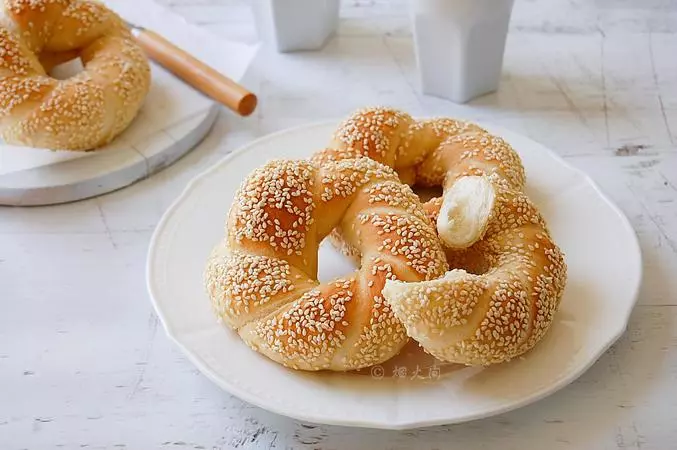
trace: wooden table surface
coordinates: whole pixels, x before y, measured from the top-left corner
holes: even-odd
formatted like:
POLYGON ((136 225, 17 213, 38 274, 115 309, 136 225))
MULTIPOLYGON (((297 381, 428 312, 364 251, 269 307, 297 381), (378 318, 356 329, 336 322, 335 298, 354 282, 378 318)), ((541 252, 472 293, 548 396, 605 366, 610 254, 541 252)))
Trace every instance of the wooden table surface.
MULTIPOLYGON (((282 55, 262 50, 246 81, 260 96, 259 110, 246 120, 223 111, 209 137, 187 157, 152 178, 103 197, 60 206, 40 208, 0 208, 0 449, 84 448, 137 449, 287 448, 426 449, 677 449, 677 61, 677 0, 516 0, 500 92, 461 106, 419 94, 405 0, 344 0, 340 33, 322 52, 282 55), (627 214, 642 241, 645 275, 640 298, 625 336, 576 382, 544 400, 511 413, 467 424, 398 432, 354 429, 302 423, 261 410, 222 392, 195 369, 163 333, 146 294, 144 266, 149 239, 164 210, 192 177, 243 143, 273 131, 326 118, 337 118, 357 107, 377 103, 393 105, 421 115, 461 115, 500 124, 542 142, 591 175, 627 214)), ((162 0, 186 18, 226 38, 254 42, 255 33, 246 0, 162 0)))

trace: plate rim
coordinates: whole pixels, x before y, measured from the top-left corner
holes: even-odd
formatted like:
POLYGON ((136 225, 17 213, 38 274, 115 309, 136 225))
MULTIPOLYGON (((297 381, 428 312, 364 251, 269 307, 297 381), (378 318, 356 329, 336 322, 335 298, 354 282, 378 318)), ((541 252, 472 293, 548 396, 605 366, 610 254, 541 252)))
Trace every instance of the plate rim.
POLYGON ((643 260, 638 235, 625 214, 597 183, 585 172, 567 161, 557 153, 529 136, 489 122, 473 120, 475 124, 496 130, 504 130, 529 140, 546 150, 549 156, 580 177, 591 187, 615 215, 628 237, 627 244, 631 246, 634 256, 636 279, 632 295, 622 325, 618 327, 608 341, 592 354, 588 361, 555 382, 519 400, 511 402, 501 407, 466 415, 459 419, 433 419, 385 421, 381 420, 319 418, 315 415, 286 409, 276 403, 266 403, 262 397, 242 389, 237 385, 229 382, 209 368, 205 361, 182 344, 172 329, 157 301, 153 275, 154 269, 152 262, 159 244, 160 235, 167 225, 180 205, 195 187, 203 180, 233 159, 248 151, 253 147, 287 134, 292 134, 307 129, 336 125, 342 119, 327 119, 290 127, 261 136, 233 150, 191 178, 179 195, 166 209, 154 230, 148 247, 145 272, 147 288, 151 303, 168 337, 177 345, 192 364, 204 375, 223 390, 250 404, 276 414, 302 421, 321 424, 364 428, 398 430, 465 423, 506 413, 537 402, 563 389, 585 373, 614 345, 627 329, 631 315, 637 304, 643 279, 643 260))

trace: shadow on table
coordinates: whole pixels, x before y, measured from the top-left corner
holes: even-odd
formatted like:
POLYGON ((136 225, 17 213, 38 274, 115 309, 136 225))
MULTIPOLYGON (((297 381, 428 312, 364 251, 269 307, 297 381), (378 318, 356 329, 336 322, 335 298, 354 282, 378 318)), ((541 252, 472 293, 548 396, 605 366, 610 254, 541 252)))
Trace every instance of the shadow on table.
MULTIPOLYGON (((639 306, 633 314, 628 329, 621 339, 599 359, 597 363, 575 382, 553 395, 532 405, 491 418, 462 424, 401 431, 388 431, 329 426, 303 423, 261 411, 262 420, 282 434, 287 434, 302 448, 328 448, 340 444, 342 448, 364 449, 391 448, 396 445, 405 448, 505 448, 506 438, 514 448, 541 449, 554 444, 571 445, 575 448, 601 447, 621 440, 627 445, 641 444, 642 439, 635 422, 638 413, 632 410, 646 403, 645 397, 660 374, 665 361, 675 318, 661 313, 654 307, 639 306)), ((665 416, 665 427, 670 419, 665 416)))

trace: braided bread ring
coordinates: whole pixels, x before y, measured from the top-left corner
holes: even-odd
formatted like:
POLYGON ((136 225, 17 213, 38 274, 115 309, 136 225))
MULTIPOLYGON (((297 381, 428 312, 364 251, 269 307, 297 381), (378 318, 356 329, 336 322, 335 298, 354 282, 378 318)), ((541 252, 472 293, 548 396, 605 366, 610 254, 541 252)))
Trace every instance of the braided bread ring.
MULTIPOLYGON (((444 197, 431 200, 425 205, 445 245, 448 261, 453 269, 441 279, 414 283, 387 281, 382 293, 396 315, 404 324, 409 335, 419 342, 426 351, 445 361, 473 365, 485 365, 507 361, 529 350, 539 342, 551 325, 566 283, 566 266, 561 251, 551 239, 542 216, 522 191, 525 181, 524 171, 518 156, 506 142, 475 125, 449 119, 416 121, 406 114, 392 109, 374 108, 358 111, 342 124, 329 148, 313 156, 316 162, 366 155, 398 169, 401 178, 424 185, 444 185, 444 197)), ((337 234, 337 240, 344 248, 343 236, 337 234)))
POLYGON ((150 86, 150 68, 146 57, 121 19, 100 3, 92 0, 4 0, 0 17, 0 135, 7 143, 43 148, 73 150, 89 150, 109 142, 126 128, 138 112, 150 86), (85 70, 66 80, 57 80, 47 75, 46 71, 54 65, 78 56, 82 59, 85 70))
POLYGON ((367 158, 327 163, 319 168, 306 161, 275 160, 254 171, 241 186, 229 213, 226 238, 213 251, 205 271, 205 285, 217 315, 252 348, 279 363, 296 369, 311 370, 345 370, 358 369, 382 362, 397 354, 408 339, 403 327, 383 300, 381 292, 386 280, 423 281, 443 276, 447 268, 445 256, 432 226, 415 195, 408 186, 401 184, 394 170, 367 158), (361 268, 349 277, 321 284, 317 280, 317 253, 319 243, 335 226, 342 230, 347 243, 360 255, 361 268))
POLYGON ((444 191, 442 199, 442 213, 437 216, 437 230, 448 248, 466 248, 481 239, 489 223, 489 213, 494 193, 490 184, 482 176, 496 173, 514 189, 522 189, 525 182, 524 170, 519 157, 509 144, 499 137, 493 136, 479 126, 467 122, 443 118, 417 121, 404 112, 387 108, 366 108, 353 114, 339 126, 328 148, 315 154, 312 159, 317 165, 327 161, 366 156, 396 169, 404 183, 425 186, 442 186, 444 191), (456 185, 464 177, 474 178, 456 185))
MULTIPOLYGON (((414 337, 429 353, 444 361, 473 365, 486 365, 508 361, 530 350, 543 338, 553 321, 566 284, 567 272, 563 254, 549 235, 543 218, 535 206, 523 192, 511 189, 494 174, 488 178, 496 194, 490 214, 491 220, 483 238, 469 248, 464 250, 446 249, 448 262, 453 269, 441 279, 427 282, 411 283, 387 282, 382 293, 395 314, 405 325, 410 336, 414 337)), ((432 204, 429 210, 433 218, 440 211, 432 204)))

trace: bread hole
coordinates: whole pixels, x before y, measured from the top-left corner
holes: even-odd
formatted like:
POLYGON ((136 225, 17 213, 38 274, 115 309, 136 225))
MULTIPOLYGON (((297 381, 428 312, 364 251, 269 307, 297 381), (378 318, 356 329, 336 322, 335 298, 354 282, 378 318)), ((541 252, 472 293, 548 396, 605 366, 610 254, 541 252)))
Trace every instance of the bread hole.
MULTIPOLYGON (((470 207, 464 213, 469 214, 473 209, 475 214, 486 215, 486 206, 488 205, 486 196, 489 192, 485 183, 477 180, 467 180, 459 185, 455 194, 459 196, 466 207, 474 205, 474 208, 470 207), (478 197, 484 197, 485 202, 479 202, 479 204, 473 201, 478 199, 478 197)), ((460 266, 453 264, 453 257, 449 259, 452 264, 452 269, 462 269, 470 273, 477 275, 482 275, 488 272, 491 268, 490 263, 484 258, 482 254, 478 253, 475 258, 465 258, 466 265, 460 266)), ((424 187, 416 185, 412 189, 418 196, 422 203, 434 198, 438 198, 443 196, 443 191, 440 186, 432 187, 424 187)))
POLYGON ((84 70, 84 66, 79 56, 75 58, 59 64, 51 68, 48 73, 52 77, 59 80, 66 80, 75 76, 80 73, 84 70))
POLYGON ((319 247, 318 258, 318 280, 322 283, 324 283, 340 277, 345 278, 353 273, 357 268, 356 264, 349 258, 345 256, 333 246, 329 239, 324 239, 319 247))
POLYGON ((426 187, 415 185, 412 188, 414 192, 419 198, 422 203, 424 203, 434 198, 441 197, 443 192, 441 186, 430 187, 426 187))
POLYGON ((465 271, 474 275, 484 275, 488 273, 492 268, 489 261, 485 258, 483 254, 479 253, 475 253, 475 257, 467 259, 463 265, 457 265, 453 264, 453 258, 450 265, 452 269, 461 269, 465 271))

